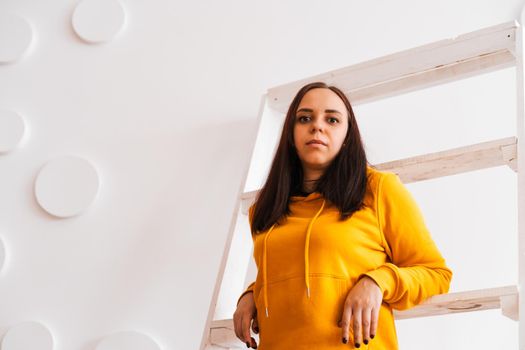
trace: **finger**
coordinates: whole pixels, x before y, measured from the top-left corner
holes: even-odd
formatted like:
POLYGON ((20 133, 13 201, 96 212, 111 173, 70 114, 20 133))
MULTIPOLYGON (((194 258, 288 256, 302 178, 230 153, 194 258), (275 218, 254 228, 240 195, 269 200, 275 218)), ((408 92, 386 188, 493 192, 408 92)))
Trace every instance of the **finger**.
POLYGON ((362 343, 362 328, 361 323, 362 311, 359 309, 355 310, 354 310, 352 326, 353 326, 354 343, 356 348, 359 348, 361 343, 362 343))
POLYGON ((371 317, 370 332, 370 337, 372 340, 375 336, 377 331, 379 317, 379 313, 380 307, 378 307, 372 309, 371 317))
POLYGON ((250 345, 253 349, 257 349, 257 344, 254 338, 252 336, 251 339, 250 345))
POLYGON ((241 327, 241 318, 237 315, 239 314, 234 314, 233 321, 234 321, 234 325, 235 335, 241 340, 243 340, 242 336, 241 327))
POLYGON ((251 338, 250 329, 251 317, 247 315, 244 315, 241 323, 242 325, 242 339, 245 343, 250 344, 251 344, 251 338))
POLYGON ((363 342, 366 346, 369 342, 370 338, 370 330, 372 309, 365 309, 362 314, 362 322, 363 338, 363 342))
POLYGON ((346 344, 349 340, 349 334, 350 322, 352 315, 352 309, 349 307, 344 309, 342 317, 340 322, 340 326, 342 329, 342 342, 346 344))
POLYGON ((255 316, 252 324, 252 330, 255 331, 253 332, 257 334, 259 333, 258 322, 257 316, 255 316))

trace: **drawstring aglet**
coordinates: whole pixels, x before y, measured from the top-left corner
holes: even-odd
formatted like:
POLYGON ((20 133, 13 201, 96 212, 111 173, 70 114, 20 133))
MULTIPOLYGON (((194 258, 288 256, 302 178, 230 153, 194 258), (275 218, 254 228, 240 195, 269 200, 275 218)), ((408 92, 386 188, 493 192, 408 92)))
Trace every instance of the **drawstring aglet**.
POLYGON ((307 297, 310 298, 310 289, 311 288, 307 287, 307 297))
POLYGON ((270 317, 268 315, 268 308, 267 307, 265 308, 266 312, 266 317, 270 317))

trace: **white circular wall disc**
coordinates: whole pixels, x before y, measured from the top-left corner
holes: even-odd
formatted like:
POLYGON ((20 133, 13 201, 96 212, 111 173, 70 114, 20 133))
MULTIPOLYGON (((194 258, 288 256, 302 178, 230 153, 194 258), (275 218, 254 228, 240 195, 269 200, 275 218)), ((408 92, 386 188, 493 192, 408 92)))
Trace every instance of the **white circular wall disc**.
POLYGON ((12 63, 17 61, 22 58, 27 51, 33 39, 33 31, 30 24, 25 18, 13 13, 4 13, 0 12, 0 64, 12 63))
POLYGON ((7 153, 11 151, 16 148, 21 141, 24 135, 26 128, 25 123, 23 119, 20 115, 13 111, 0 109, 0 153, 7 153))
POLYGON ((28 350, 32 349, 47 350, 53 350, 53 336, 46 326, 37 322, 24 322, 8 329, 2 340, 1 347, 2 350, 28 350))
POLYGON ((92 164, 86 160, 75 156, 64 156, 50 161, 41 168, 35 182, 35 194, 37 201, 42 208, 52 215, 59 217, 69 217, 77 215, 81 213, 89 207, 94 200, 97 194, 100 181, 96 170, 92 164))
POLYGON ((161 350, 160 346, 150 337, 142 333, 134 331, 122 331, 124 332, 119 332, 109 335, 102 339, 96 347, 95 350, 161 350))
POLYGON ((82 0, 77 5, 73 13, 72 22, 73 28, 79 37, 90 43, 103 43, 113 40, 121 31, 125 25, 126 15, 123 5, 117 0, 82 0))

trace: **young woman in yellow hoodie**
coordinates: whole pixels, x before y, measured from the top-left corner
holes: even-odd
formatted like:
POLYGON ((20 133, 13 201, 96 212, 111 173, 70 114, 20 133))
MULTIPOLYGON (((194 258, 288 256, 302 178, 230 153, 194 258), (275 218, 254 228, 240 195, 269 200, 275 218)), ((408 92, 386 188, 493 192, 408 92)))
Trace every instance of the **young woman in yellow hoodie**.
POLYGON ((432 296, 448 292, 452 273, 433 241, 416 202, 395 173, 375 169, 368 163, 352 107, 345 95, 335 87, 318 82, 306 85, 297 93, 288 110, 279 144, 266 182, 248 213, 254 246, 254 257, 258 270, 257 278, 239 298, 233 318, 236 335, 249 347, 258 348, 250 329, 259 334, 259 350, 310 349, 320 350, 358 348, 397 350, 398 345, 392 309, 405 310, 432 296))

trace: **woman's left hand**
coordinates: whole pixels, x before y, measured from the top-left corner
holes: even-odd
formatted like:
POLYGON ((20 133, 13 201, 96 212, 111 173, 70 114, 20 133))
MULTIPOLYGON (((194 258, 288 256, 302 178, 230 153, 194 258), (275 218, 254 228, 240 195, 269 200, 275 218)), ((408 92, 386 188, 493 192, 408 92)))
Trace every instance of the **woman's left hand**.
POLYGON ((339 325, 342 329, 342 342, 345 343, 349 341, 349 329, 352 327, 354 338, 355 347, 359 348, 362 341, 366 344, 375 336, 377 328, 380 309, 383 297, 381 289, 374 280, 367 276, 361 278, 349 292, 346 298, 344 305, 343 312, 339 325))

